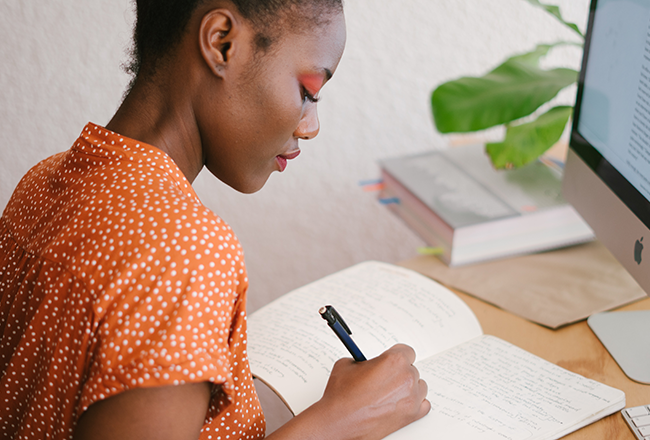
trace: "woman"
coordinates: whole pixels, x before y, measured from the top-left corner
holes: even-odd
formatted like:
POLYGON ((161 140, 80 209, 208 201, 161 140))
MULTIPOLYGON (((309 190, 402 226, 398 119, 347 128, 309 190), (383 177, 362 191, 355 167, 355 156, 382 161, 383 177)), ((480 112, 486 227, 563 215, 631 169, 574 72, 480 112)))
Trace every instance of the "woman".
MULTIPOLYGON (((147 439, 264 438, 264 423, 246 359, 245 291, 248 283, 239 242, 226 224, 201 204, 190 185, 203 167, 232 187, 246 194, 260 189, 273 171, 282 171, 299 152, 298 139, 311 139, 318 134, 317 95, 336 69, 346 41, 341 0, 138 0, 132 85, 121 107, 105 128, 89 123, 73 147, 38 164, 21 180, 5 210, 0 225, 0 319, 3 337, 0 341, 0 425, 3 438, 147 439)), ((334 438, 378 439, 427 414, 426 386, 412 365, 414 352, 399 344, 375 359, 358 364, 347 358, 336 363, 323 398, 270 436, 277 439, 334 438)))

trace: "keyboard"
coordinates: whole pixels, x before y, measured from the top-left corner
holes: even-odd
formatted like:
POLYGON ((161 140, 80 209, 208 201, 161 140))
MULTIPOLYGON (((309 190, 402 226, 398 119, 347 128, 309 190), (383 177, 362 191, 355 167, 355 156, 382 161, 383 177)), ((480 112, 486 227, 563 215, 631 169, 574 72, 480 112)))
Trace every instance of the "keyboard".
POLYGON ((621 413, 630 428, 637 438, 639 440, 650 440, 650 404, 622 409, 621 413))

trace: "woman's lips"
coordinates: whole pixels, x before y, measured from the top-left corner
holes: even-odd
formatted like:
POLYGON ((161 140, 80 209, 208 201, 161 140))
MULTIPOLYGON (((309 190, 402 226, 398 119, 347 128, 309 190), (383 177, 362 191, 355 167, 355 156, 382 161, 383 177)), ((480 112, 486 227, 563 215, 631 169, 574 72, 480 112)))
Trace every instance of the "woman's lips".
POLYGON ((287 166, 287 161, 295 158, 300 154, 300 150, 296 150, 296 151, 289 153, 281 155, 276 156, 276 161, 278 164, 281 172, 285 170, 287 166))

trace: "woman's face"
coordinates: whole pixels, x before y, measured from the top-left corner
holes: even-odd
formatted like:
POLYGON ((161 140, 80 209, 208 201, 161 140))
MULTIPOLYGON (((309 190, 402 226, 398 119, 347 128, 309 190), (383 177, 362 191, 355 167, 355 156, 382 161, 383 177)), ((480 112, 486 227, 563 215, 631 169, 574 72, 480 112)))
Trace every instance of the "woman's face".
POLYGON ((255 55, 252 39, 248 55, 249 63, 241 63, 235 77, 239 79, 223 91, 218 102, 207 102, 202 116, 197 114, 206 166, 215 176, 238 191, 250 193, 261 189, 273 171, 283 171, 287 165, 287 161, 296 157, 299 152, 298 139, 313 139, 320 129, 317 113, 317 100, 320 90, 333 74, 343 53, 346 36, 343 13, 333 13, 328 23, 297 33, 287 31, 281 39, 273 44, 267 53, 255 55))

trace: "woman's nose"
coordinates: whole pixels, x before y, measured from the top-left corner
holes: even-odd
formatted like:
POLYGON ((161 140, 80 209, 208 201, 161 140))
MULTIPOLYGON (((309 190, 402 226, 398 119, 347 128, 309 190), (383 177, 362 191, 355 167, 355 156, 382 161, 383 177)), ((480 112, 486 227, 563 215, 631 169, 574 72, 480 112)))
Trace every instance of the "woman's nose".
POLYGON ((318 135, 320 128, 316 105, 311 105, 306 111, 299 123, 294 133, 294 137, 306 140, 312 139, 318 135))

